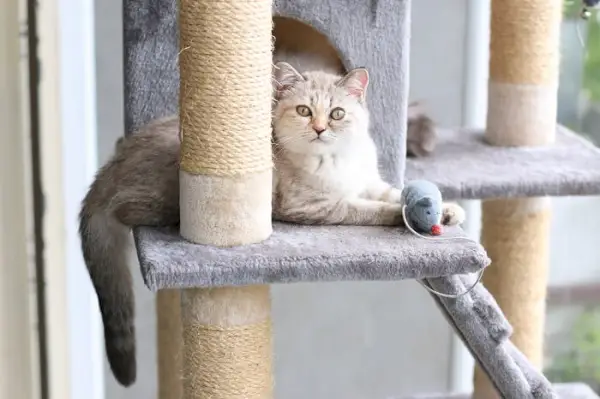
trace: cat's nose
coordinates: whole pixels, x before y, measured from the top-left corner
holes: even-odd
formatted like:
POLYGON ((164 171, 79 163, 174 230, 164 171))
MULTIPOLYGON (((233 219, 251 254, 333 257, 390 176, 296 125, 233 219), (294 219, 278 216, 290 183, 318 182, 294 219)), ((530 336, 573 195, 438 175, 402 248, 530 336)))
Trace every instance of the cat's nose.
POLYGON ((324 127, 318 126, 313 126, 313 130, 318 134, 316 135, 319 135, 325 131, 326 129, 324 127))

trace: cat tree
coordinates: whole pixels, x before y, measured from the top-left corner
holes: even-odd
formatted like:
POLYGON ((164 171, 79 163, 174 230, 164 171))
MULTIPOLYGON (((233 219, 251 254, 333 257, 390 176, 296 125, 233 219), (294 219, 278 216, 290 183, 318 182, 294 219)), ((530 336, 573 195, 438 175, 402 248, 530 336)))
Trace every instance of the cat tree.
MULTIPOLYGON (((488 118, 485 136, 490 144, 500 146, 546 146, 554 143, 557 107, 560 32, 563 0, 522 2, 517 0, 492 1, 488 118), (528 47, 537 49, 529 52, 528 47)), ((494 264, 484 279, 484 284, 495 298, 514 328, 512 340, 537 369, 543 366, 543 338, 548 265, 550 214, 549 197, 533 198, 495 199, 484 201, 482 211, 482 242, 494 264)), ((475 397, 489 397, 490 386, 478 367, 475 374, 475 397)))
MULTIPOLYGON (((337 50, 345 67, 367 66, 373 72, 370 100, 374 137, 380 153, 385 178, 399 186, 405 178, 426 178, 439 184, 447 198, 494 198, 600 193, 600 153, 571 133, 560 131, 554 144, 535 150, 499 147, 481 142, 482 132, 453 131, 446 134, 432 158, 409 161, 405 171, 405 143, 410 17, 410 0, 387 2, 309 0, 305 1, 237 0, 180 0, 178 9, 174 0, 128 0, 124 2, 126 110, 127 131, 133 131, 153 120, 179 111, 183 141, 181 153, 181 229, 138 227, 134 233, 143 276, 150 290, 158 290, 160 385, 161 399, 200 398, 273 398, 269 284, 320 281, 421 279, 432 288, 448 293, 460 293, 474 281, 471 274, 489 266, 490 260, 481 245, 468 240, 435 242, 423 240, 397 228, 342 226, 299 226, 270 222, 270 182, 272 171, 270 145, 271 13, 307 22, 327 36, 337 50)), ((529 59, 510 60, 491 74, 490 128, 486 136, 494 145, 543 144, 554 128, 555 103, 548 99, 556 88, 556 36, 559 1, 531 0, 527 6, 517 1, 495 0, 492 52, 529 53, 529 59), (533 82, 514 72, 528 62, 546 67, 544 76, 533 82), (549 112, 540 119, 506 109, 506 98, 531 111, 549 112), (513 130, 504 129, 501 118, 522 118, 513 130), (541 90, 510 89, 517 84, 537 83, 541 90), (545 8, 547 17, 540 20, 528 13, 545 8), (533 22, 536 29, 515 25, 520 21, 533 22), (539 44, 528 41, 543 34, 549 36, 539 44), (531 131, 531 142, 522 140, 531 131)), ((539 316, 535 320, 537 326, 528 331, 510 309, 502 288, 515 277, 512 268, 487 280, 517 328, 517 336, 535 336, 530 350, 525 339, 509 342, 512 329, 493 298, 480 283, 474 291, 457 299, 432 297, 489 377, 489 383, 477 379, 477 395, 494 390, 506 398, 596 397, 591 393, 553 387, 523 353, 534 358, 539 346, 539 316)), ((514 253, 515 238, 524 232, 547 232, 544 222, 526 220, 506 228, 509 239, 488 243, 493 261, 502 264, 504 253, 514 253)), ((486 223, 504 212, 515 213, 513 202, 492 202, 485 204, 484 241, 500 233, 486 223)), ((537 261, 541 279, 523 270, 525 284, 510 288, 517 293, 543 285, 546 267, 544 259, 537 261)), ((514 255, 507 263, 529 266, 527 257, 514 255)), ((519 200, 519 209, 531 211, 531 200, 519 200)), ((532 253, 544 254, 544 236, 532 253)), ((450 236, 464 236, 457 227, 446 232, 450 236)), ((540 297, 525 297, 527 308, 540 297)))

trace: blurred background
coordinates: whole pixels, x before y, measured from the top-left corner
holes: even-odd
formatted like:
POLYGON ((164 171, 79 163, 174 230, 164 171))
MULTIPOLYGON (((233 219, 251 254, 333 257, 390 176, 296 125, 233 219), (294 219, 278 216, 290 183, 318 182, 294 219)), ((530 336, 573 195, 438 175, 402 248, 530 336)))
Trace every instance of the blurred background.
MULTIPOLYGON (((80 203, 95 172, 112 154, 115 140, 123 134, 123 64, 121 0, 46 0, 37 5, 38 64, 28 62, 27 19, 29 3, 0 0, 0 209, 0 399, 157 399, 154 297, 142 283, 134 255, 131 260, 136 282, 139 381, 129 390, 118 386, 106 365, 97 303, 81 257, 75 222, 80 203), (28 81, 39 69, 40 81, 28 81), (40 108, 29 100, 32 94, 40 108)), ((383 398, 420 392, 470 391, 473 362, 427 294, 416 282, 389 282, 285 285, 273 287, 276 396, 288 399, 383 398)), ((553 199, 550 278, 547 304, 545 373, 555 382, 584 381, 600 394, 600 197, 553 199)), ((410 100, 422 100, 438 125, 484 127, 486 118, 489 0, 413 0, 410 100)), ((579 2, 565 0, 558 121, 600 145, 600 21, 596 13, 587 24, 579 18, 579 2)), ((474 239, 479 235, 479 202, 464 202, 469 212, 466 228, 474 239)))

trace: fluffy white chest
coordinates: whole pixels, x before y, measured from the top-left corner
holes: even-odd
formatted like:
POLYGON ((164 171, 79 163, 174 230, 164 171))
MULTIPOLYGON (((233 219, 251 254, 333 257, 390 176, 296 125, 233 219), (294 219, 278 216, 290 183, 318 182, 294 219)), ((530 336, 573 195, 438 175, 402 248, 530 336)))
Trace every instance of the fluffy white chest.
POLYGON ((343 196, 357 196, 364 191, 367 184, 373 176, 370 176, 371 169, 366 167, 359 159, 350 159, 336 155, 325 155, 317 158, 311 166, 314 168, 313 177, 316 188, 343 196))

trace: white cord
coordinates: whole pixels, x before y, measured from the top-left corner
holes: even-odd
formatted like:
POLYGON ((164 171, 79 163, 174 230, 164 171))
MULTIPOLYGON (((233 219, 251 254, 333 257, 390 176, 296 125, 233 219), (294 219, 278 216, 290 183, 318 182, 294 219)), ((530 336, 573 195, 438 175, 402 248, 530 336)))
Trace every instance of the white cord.
POLYGON ((584 48, 585 50, 586 46, 581 32, 580 25, 581 27, 581 21, 577 21, 575 25, 575 27, 578 39, 583 50, 584 48))
POLYGON ((464 291, 457 294, 448 294, 442 293, 430 287, 421 280, 417 281, 428 291, 438 296, 448 298, 456 299, 461 297, 471 292, 481 282, 483 275, 485 269, 482 269, 478 272, 476 281, 468 288, 464 291))
POLYGON ((582 48, 585 49, 585 44, 582 35, 580 27, 580 21, 577 21, 575 27, 578 39, 582 48))
MULTIPOLYGON (((595 10, 600 9, 600 2, 597 5, 591 6, 584 5, 581 10, 580 15, 580 20, 588 21, 593 14, 591 10, 595 10)), ((576 32, 581 46, 584 50, 586 47, 585 42, 582 35, 580 28, 581 24, 579 20, 575 26, 576 32)))
MULTIPOLYGON (((425 289, 434 294, 441 297, 456 299, 461 297, 469 293, 481 282, 483 275, 485 269, 482 269, 478 272, 476 281, 468 288, 464 291, 460 293, 456 294, 448 294, 440 292, 430 287, 422 280, 417 280, 425 289)), ((437 241, 446 240, 464 240, 473 241, 467 237, 437 237, 427 236, 423 235, 418 232, 411 226, 407 217, 406 216, 406 205, 404 205, 402 209, 402 214, 405 225, 410 232, 415 235, 421 238, 437 241)))

